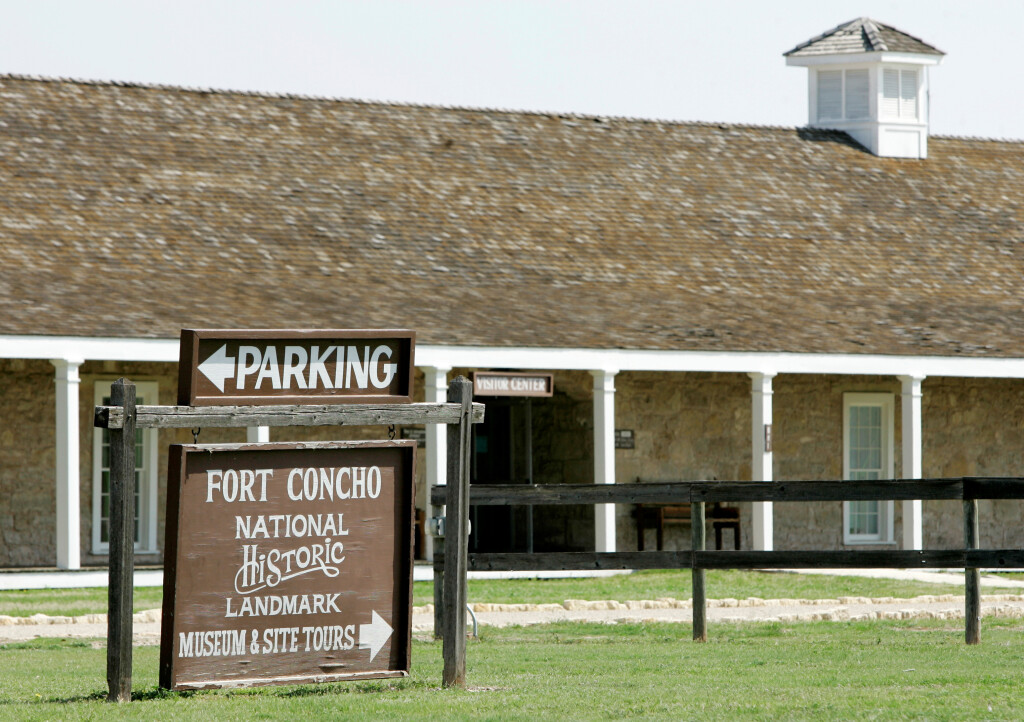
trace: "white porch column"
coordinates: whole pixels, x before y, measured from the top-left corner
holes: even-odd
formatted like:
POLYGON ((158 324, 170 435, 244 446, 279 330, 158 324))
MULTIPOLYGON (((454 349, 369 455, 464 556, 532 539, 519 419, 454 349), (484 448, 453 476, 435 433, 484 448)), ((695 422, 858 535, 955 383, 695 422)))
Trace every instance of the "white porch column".
POLYGON ((56 555, 57 567, 61 569, 80 569, 80 455, 79 432, 79 389, 80 385, 79 368, 84 360, 77 359, 55 359, 50 362, 55 366, 56 402, 56 555))
MULTIPOLYGON (((426 424, 426 480, 427 484, 426 511, 427 521, 437 513, 428 500, 434 487, 446 484, 447 457, 447 426, 439 424, 426 424)), ((429 403, 443 403, 447 401, 448 374, 452 369, 445 367, 424 367, 425 383, 425 401, 429 403)), ((433 536, 428 533, 424 535, 423 553, 427 560, 432 560, 434 553, 433 536)))
MULTIPOLYGON (((902 412, 902 477, 910 479, 922 479, 922 382, 925 377, 920 375, 899 376, 902 384, 901 402, 902 412)), ((903 548, 909 550, 923 550, 922 500, 904 500, 902 505, 903 533, 903 548)))
MULTIPOLYGON (((616 480, 615 465, 614 424, 615 420, 614 405, 614 397, 615 391, 614 380, 617 370, 591 370, 594 379, 593 402, 594 426, 594 484, 614 484, 616 480)), ((597 504, 595 508, 595 552, 616 552, 616 524, 614 504, 597 504)))
MULTIPOLYGON (((773 481, 773 453, 768 443, 772 422, 772 402, 773 392, 772 383, 775 373, 763 372, 748 373, 752 381, 752 454, 751 481, 773 481)), ((773 502, 752 502, 752 542, 754 550, 773 551, 773 502)))
POLYGON ((270 441, 270 428, 266 426, 257 426, 253 427, 247 427, 247 443, 266 443, 270 441))

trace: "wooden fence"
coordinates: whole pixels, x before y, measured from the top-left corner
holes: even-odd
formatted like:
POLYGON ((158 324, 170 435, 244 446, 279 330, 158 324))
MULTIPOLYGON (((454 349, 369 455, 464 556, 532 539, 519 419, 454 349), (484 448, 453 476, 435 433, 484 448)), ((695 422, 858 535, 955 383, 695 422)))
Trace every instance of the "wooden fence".
MULTIPOLYGON (((465 570, 480 571, 602 570, 619 569, 691 569, 693 574, 693 638, 701 642, 707 639, 704 569, 875 568, 965 568, 966 643, 977 644, 980 640, 980 599, 979 568, 1024 568, 1024 549, 979 549, 978 499, 1024 499, 1024 478, 972 478, 860 481, 733 482, 681 482, 616 485, 473 485, 458 492, 468 497, 468 503, 456 513, 468 514, 469 505, 557 505, 584 504, 691 503, 693 548, 681 551, 525 553, 466 553, 468 539, 460 535, 467 525, 448 522, 446 547, 457 546, 467 558, 455 571, 444 556, 434 556, 435 590, 443 585, 445 593, 439 604, 465 606, 465 570), (707 550, 705 542, 705 504, 716 502, 803 502, 875 500, 960 500, 963 508, 964 540, 963 549, 794 551, 753 551, 707 550), (461 597, 448 597, 448 589, 461 586, 461 597)), ((444 504, 453 489, 435 488, 430 499, 436 505, 444 504)), ((438 610, 434 623, 443 624, 446 617, 438 610)), ((449 521, 456 511, 448 508, 449 521)), ((445 640, 450 630, 443 630, 445 640)))

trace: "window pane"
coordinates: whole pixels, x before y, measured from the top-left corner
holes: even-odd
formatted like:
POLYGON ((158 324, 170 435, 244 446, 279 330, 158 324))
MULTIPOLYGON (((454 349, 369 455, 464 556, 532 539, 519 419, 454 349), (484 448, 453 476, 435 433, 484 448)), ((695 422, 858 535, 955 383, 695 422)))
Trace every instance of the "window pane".
POLYGON ((842 71, 818 71, 818 78, 817 95, 818 119, 840 119, 842 115, 842 71))
POLYGON ((899 71, 895 69, 883 69, 883 85, 882 116, 888 118, 895 118, 899 117, 899 99, 900 95, 899 84, 899 71))
MULTIPOLYGON (((887 473, 885 469, 887 450, 891 442, 884 438, 884 408, 880 402, 849 405, 846 444, 849 479, 860 481, 881 480, 887 473)), ((890 502, 872 501, 847 502, 846 513, 847 525, 846 534, 861 541, 880 540, 884 523, 884 505, 890 502)))
POLYGON ((849 503, 849 533, 853 535, 878 535, 880 519, 880 501, 858 501, 849 503))
POLYGON ((902 70, 900 73, 900 117, 906 119, 916 119, 918 115, 917 70, 902 70))
POLYGON ((846 71, 846 117, 850 119, 860 119, 869 117, 869 106, 870 102, 869 87, 869 78, 868 69, 846 71))

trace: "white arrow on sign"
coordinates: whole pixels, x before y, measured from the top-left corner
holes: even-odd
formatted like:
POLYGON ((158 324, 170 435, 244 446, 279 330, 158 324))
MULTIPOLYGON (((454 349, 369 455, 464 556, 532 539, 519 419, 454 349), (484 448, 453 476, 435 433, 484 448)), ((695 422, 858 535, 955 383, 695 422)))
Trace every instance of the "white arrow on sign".
POLYGON ((223 393, 225 389, 225 380, 229 377, 234 376, 235 370, 235 358, 228 356, 226 350, 228 344, 225 344, 215 352, 205 361, 198 366, 199 371, 202 373, 223 393))
POLYGON ((361 624, 359 634, 359 649, 370 649, 370 660, 371 662, 390 637, 393 631, 392 627, 375 611, 372 611, 371 624, 361 624))

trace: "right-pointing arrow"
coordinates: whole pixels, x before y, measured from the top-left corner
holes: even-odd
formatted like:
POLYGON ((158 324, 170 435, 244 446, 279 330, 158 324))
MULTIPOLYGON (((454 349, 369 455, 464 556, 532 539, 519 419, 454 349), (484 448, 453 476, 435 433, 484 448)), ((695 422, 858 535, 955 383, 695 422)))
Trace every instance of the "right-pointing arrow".
POLYGON ((198 370, 204 374, 218 389, 222 394, 225 389, 225 380, 229 377, 234 376, 235 370, 235 358, 228 356, 226 350, 228 344, 225 344, 215 352, 205 361, 198 366, 198 370))
POLYGON ((361 624, 359 634, 359 648, 364 649, 369 648, 371 653, 370 660, 371 662, 390 637, 393 631, 392 627, 375 611, 372 611, 371 624, 361 624))

